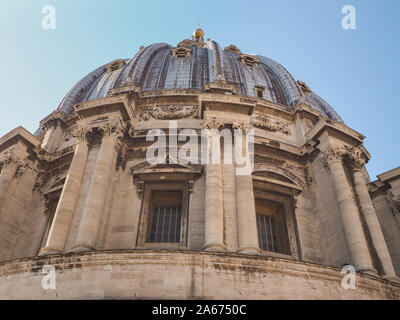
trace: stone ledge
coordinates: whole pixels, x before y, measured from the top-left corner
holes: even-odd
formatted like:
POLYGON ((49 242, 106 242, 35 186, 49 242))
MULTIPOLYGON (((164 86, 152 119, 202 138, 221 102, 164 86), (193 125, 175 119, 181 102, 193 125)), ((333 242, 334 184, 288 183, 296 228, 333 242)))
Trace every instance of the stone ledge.
POLYGON ((105 251, 58 254, 43 257, 25 258, 0 263, 0 299, 46 299, 50 298, 71 299, 113 299, 128 298, 153 299, 273 299, 400 299, 400 285, 382 279, 357 274, 356 283, 356 290, 346 290, 340 286, 342 277, 340 269, 297 261, 269 257, 238 254, 173 250, 120 250, 116 251, 105 251), (46 265, 52 265, 56 268, 57 290, 45 290, 41 288, 42 268, 46 265))

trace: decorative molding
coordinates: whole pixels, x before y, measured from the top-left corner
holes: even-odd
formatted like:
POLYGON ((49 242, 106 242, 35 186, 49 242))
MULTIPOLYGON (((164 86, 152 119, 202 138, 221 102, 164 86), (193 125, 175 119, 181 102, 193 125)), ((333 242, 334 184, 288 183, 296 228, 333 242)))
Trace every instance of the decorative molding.
POLYGON ((286 135, 291 135, 291 133, 290 128, 288 123, 282 121, 272 120, 269 116, 260 114, 256 114, 252 117, 251 122, 255 127, 269 131, 275 132, 279 132, 286 135))
POLYGON ((198 107, 194 105, 165 105, 163 106, 155 106, 144 109, 139 115, 139 121, 147 121, 151 118, 158 120, 172 120, 179 119, 196 118, 198 107))

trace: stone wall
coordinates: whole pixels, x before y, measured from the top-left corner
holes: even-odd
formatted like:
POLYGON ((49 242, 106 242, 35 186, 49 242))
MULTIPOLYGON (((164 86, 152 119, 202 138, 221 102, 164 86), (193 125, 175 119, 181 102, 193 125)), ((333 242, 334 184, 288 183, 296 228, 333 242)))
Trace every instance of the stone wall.
POLYGON ((355 283, 356 289, 345 289, 341 286, 342 276, 339 269, 314 264, 282 259, 230 254, 182 251, 133 250, 135 251, 115 251, 71 254, 21 259, 0 264, 0 299, 182 299, 400 299, 400 286, 377 278, 357 274, 355 283), (50 264, 56 268, 56 290, 44 290, 41 284, 45 274, 42 274, 42 267, 50 264))

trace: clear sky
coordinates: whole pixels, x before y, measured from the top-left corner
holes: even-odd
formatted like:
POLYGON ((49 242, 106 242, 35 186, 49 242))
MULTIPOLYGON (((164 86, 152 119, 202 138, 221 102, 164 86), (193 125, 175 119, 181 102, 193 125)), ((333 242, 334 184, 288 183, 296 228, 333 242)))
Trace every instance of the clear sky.
POLYGON ((399 92, 400 0, 267 0, 254 1, 222 0, 143 1, 127 0, 0 0, 0 111, 0 137, 20 125, 33 133, 37 128, 40 120, 54 110, 71 87, 86 74, 98 67, 115 59, 132 57, 140 46, 158 42, 166 42, 173 45, 190 36, 199 20, 206 37, 217 41, 223 46, 234 44, 245 53, 265 55, 276 60, 288 69, 295 78, 306 82, 310 88, 331 104, 342 117, 348 126, 368 136, 364 143, 373 157, 367 167, 373 180, 376 175, 400 165, 399 121, 400 117, 399 92), (343 6, 349 4, 356 8, 356 30, 344 30, 341 25, 343 6), (41 23, 43 16, 41 8, 49 4, 56 8, 56 30, 44 30, 41 23))

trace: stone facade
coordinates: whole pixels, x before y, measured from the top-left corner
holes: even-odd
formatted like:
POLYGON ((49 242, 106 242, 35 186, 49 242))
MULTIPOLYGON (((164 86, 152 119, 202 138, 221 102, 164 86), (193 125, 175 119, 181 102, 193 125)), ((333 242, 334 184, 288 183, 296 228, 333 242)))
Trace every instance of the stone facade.
MULTIPOLYGON (((364 136, 345 125, 329 105, 310 90, 304 82, 295 82, 283 67, 267 58, 242 54, 234 45, 223 50, 214 42, 205 43, 198 31, 193 39, 184 41, 176 48, 154 45, 139 51, 133 59, 116 61, 96 70, 74 87, 56 110, 42 121, 40 129, 34 136, 20 126, 0 139, 0 299, 34 298, 53 299, 92 298, 99 299, 130 298, 263 299, 400 299, 400 250, 400 172, 398 168, 380 175, 378 181, 371 183, 364 165, 371 157, 363 145, 364 136), (254 128, 254 167, 250 174, 238 176, 236 163, 207 164, 175 162, 168 152, 166 164, 149 164, 145 156, 152 143, 145 139, 149 129, 163 129, 169 139, 172 135, 170 120, 176 121, 178 133, 184 129, 205 130, 207 142, 217 141, 219 148, 207 154, 211 158, 225 157, 228 144, 215 129, 225 129, 229 132, 254 128), (170 190, 182 194, 179 241, 149 241, 152 191, 162 193, 170 190), (279 247, 270 250, 260 246, 261 233, 259 211, 265 209, 265 202, 279 205, 279 247), (186 63, 195 56, 206 57, 209 76, 198 79, 200 67, 194 61, 191 75, 184 68, 177 72, 179 81, 190 79, 190 86, 167 88, 174 63, 186 63), (255 80, 259 76, 269 83, 244 81, 247 87, 255 85, 251 94, 232 80, 228 63, 233 56, 244 74, 253 73, 255 80), (57 290, 45 290, 41 287, 42 267, 48 265, 56 267, 57 290), (356 290, 342 288, 341 267, 353 265, 358 273, 356 290), (157 81, 166 80, 164 86, 154 84, 148 69, 161 71, 157 81), (168 66, 160 62, 163 55, 171 59, 168 66), (96 77, 105 77, 100 91, 96 77)), ((232 134, 233 146, 244 145, 241 140, 245 136, 232 134)), ((178 141, 176 148, 181 149, 185 141, 178 141)))

